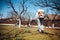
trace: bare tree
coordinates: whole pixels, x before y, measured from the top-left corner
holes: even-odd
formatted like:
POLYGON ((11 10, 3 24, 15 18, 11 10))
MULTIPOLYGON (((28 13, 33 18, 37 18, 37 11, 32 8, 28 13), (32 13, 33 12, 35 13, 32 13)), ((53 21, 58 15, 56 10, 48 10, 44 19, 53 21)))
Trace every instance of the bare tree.
POLYGON ((58 16, 59 13, 60 15, 60 4, 58 0, 55 0, 52 2, 54 6, 51 6, 51 8, 56 9, 55 13, 56 13, 51 21, 52 21, 52 26, 54 29, 54 25, 56 16, 58 16))
POLYGON ((26 18, 24 19, 28 21, 28 22, 27 26, 30 27, 31 27, 30 23, 32 19, 31 14, 30 13, 32 12, 26 12, 24 16, 26 18))
POLYGON ((27 15, 28 15, 28 27, 31 27, 30 22, 31 22, 31 18, 32 18, 30 14, 29 15, 29 11, 27 15))
POLYGON ((22 0, 22 2, 20 2, 21 7, 23 8, 21 10, 19 10, 21 12, 18 14, 18 12, 15 9, 12 2, 11 2, 11 0, 8 0, 8 2, 15 13, 14 13, 16 17, 16 18, 19 21, 19 28, 21 26, 21 19, 22 19, 21 14, 23 14, 23 12, 25 12, 27 10, 27 7, 24 5, 28 0, 22 0), (20 15, 19 15, 20 14, 20 15), (17 18, 18 18, 18 19, 17 18))

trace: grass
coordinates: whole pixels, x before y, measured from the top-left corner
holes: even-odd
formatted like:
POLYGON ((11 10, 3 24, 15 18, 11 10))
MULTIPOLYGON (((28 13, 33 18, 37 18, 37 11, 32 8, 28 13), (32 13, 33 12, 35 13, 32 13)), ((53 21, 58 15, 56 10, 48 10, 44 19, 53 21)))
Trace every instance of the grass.
POLYGON ((6 26, 0 25, 0 40, 60 40, 60 29, 55 29, 49 28, 45 28, 44 32, 46 33, 40 33, 36 30, 39 28, 31 28, 27 27, 19 28, 16 26, 6 26))

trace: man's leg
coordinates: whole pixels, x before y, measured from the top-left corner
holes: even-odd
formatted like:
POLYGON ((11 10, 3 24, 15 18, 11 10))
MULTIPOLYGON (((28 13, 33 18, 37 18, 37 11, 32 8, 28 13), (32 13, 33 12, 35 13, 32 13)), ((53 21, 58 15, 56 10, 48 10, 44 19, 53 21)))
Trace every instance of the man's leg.
POLYGON ((41 28, 40 21, 41 20, 37 19, 38 25, 38 32, 41 32, 41 28))
POLYGON ((41 28, 41 32, 44 33, 44 27, 45 26, 41 25, 42 27, 41 28))
POLYGON ((44 31, 43 20, 45 18, 41 18, 39 19, 40 21, 40 27, 42 34, 44 31))
POLYGON ((43 33, 44 31, 44 27, 45 26, 41 25, 38 27, 38 31, 43 33))

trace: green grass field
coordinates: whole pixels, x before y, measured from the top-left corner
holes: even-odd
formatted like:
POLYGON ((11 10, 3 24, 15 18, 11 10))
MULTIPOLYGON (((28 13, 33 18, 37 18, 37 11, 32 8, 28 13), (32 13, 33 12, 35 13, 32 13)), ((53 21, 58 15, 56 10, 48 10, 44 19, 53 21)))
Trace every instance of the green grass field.
POLYGON ((0 25, 0 40, 60 40, 60 29, 55 29, 49 28, 45 28, 44 32, 46 33, 40 33, 36 30, 39 28, 34 28, 24 27, 20 28, 16 26, 4 26, 0 25))

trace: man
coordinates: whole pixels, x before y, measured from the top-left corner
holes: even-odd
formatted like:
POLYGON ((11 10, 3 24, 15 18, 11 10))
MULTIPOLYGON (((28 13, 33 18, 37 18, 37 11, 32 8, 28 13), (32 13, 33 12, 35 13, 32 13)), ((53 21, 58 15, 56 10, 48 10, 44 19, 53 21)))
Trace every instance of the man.
POLYGON ((37 14, 36 12, 36 15, 34 19, 37 19, 38 27, 38 31, 43 33, 44 31, 43 20, 45 15, 44 14, 44 10, 40 9, 39 9, 37 14))
POLYGON ((38 11, 38 16, 39 16, 37 20, 38 22, 38 31, 43 33, 44 31, 43 21, 44 19, 44 10, 40 9, 38 11))

